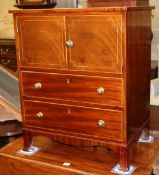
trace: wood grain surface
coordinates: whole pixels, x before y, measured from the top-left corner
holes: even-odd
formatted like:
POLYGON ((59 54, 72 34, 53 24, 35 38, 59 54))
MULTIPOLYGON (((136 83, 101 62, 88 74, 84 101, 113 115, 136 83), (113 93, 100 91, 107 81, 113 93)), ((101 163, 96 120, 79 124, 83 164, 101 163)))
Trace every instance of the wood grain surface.
POLYGON ((98 104, 102 105, 104 104, 109 106, 122 107, 123 103, 123 90, 122 79, 120 78, 113 78, 101 77, 81 76, 79 75, 73 76, 69 74, 54 74, 31 72, 22 72, 22 80, 23 92, 24 96, 28 96, 46 98, 58 99, 62 101, 72 101, 81 102, 85 104, 89 103, 90 104, 98 104), (100 95, 99 95, 97 91, 100 87, 104 88, 104 93, 100 95), (35 89, 34 85, 37 83, 41 83, 42 87, 39 89, 35 89))
POLYGON ((87 71, 100 72, 105 72, 122 73, 122 35, 122 16, 120 13, 118 14, 109 13, 104 15, 94 15, 84 16, 86 15, 78 16, 72 16, 66 17, 67 29, 66 34, 67 40, 71 40, 74 44, 68 51, 68 61, 69 69, 82 71, 83 70, 87 71), (106 26, 106 31, 105 29, 106 26))
POLYGON ((151 42, 151 11, 154 7, 146 6, 138 7, 127 7, 68 9, 38 10, 19 10, 11 11, 14 15, 14 20, 15 28, 18 63, 18 65, 24 132, 24 150, 28 149, 32 142, 34 136, 43 135, 50 137, 55 140, 66 144, 92 146, 92 145, 108 147, 118 153, 118 161, 123 170, 128 170, 130 161, 129 157, 131 145, 140 137, 142 131, 149 128, 149 120, 150 64, 151 42), (96 123, 100 120, 106 123, 103 128, 98 128, 96 123), (35 89, 36 83, 40 83, 40 88, 35 89), (102 93, 99 94, 98 88, 102 89, 102 93), (40 116, 38 121, 34 116, 40 116), (102 140, 100 138, 108 138, 102 140))
POLYGON ((37 67, 41 67, 62 68, 66 68, 65 53, 65 49, 64 44, 65 40, 64 31, 64 17, 52 16, 53 17, 39 16, 24 17, 20 16, 18 19, 17 25, 19 33, 19 44, 21 45, 19 54, 21 66, 37 67), (34 53, 32 50, 34 47, 34 53))
MULTIPOLYGON (((0 162, 1 166, 0 171, 0 175, 8 175, 12 174, 17 175, 21 175, 22 173, 25 175, 35 175, 52 174, 77 175, 75 174, 82 175, 114 175, 110 171, 118 162, 116 155, 112 151, 97 147, 75 147, 57 143, 52 141, 52 140, 45 137, 36 137, 34 141, 33 145, 42 148, 39 152, 31 156, 25 156, 17 153, 17 151, 21 149, 23 144, 22 138, 16 140, 7 146, 0 149, 0 162), (62 165, 64 162, 68 162, 72 164, 68 168, 62 165)), ((159 153, 159 139, 155 139, 155 141, 153 144, 143 143, 135 143, 132 147, 130 155, 131 164, 135 164, 137 168, 133 174, 134 175, 151 175, 152 169, 152 164, 154 160, 155 160, 159 153)))
POLYGON ((25 122, 26 126, 28 125, 33 126, 38 129, 40 127, 42 127, 51 131, 51 129, 57 130, 68 131, 67 135, 72 135, 74 132, 79 138, 81 134, 83 138, 84 137, 88 137, 84 135, 89 135, 94 137, 94 139, 99 139, 95 137, 103 138, 102 141, 105 139, 110 139, 115 140, 122 141, 123 136, 122 129, 123 131, 122 118, 122 112, 119 111, 103 110, 95 108, 81 107, 68 105, 56 104, 45 103, 29 101, 24 101, 25 111, 25 122), (103 127, 100 127, 98 124, 99 120, 103 120, 105 123, 103 127), (38 119, 37 115, 39 112, 43 112, 43 117, 39 118, 38 119))

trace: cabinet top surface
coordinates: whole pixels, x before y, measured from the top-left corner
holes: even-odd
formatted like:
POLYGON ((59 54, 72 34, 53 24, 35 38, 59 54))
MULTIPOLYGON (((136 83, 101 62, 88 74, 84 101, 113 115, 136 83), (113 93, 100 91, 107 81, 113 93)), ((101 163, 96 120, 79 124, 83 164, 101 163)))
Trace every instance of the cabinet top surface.
POLYGON ((80 8, 75 7, 73 8, 64 8, 66 7, 60 8, 56 8, 56 7, 52 9, 23 9, 13 10, 9 10, 10 13, 20 14, 39 13, 45 14, 62 13, 70 13, 87 12, 121 12, 130 11, 147 10, 151 10, 155 8, 152 6, 133 6, 135 7, 131 6, 132 7, 128 6, 121 6, 119 7, 96 7, 86 8, 88 7, 80 8))

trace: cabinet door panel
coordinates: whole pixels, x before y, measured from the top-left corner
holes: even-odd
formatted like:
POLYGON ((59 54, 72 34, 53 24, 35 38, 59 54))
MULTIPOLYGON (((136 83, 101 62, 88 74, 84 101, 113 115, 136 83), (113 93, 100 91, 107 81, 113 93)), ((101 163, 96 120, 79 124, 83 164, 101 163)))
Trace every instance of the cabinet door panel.
POLYGON ((70 69, 86 71, 99 71, 115 73, 121 73, 122 69, 121 65, 122 51, 122 15, 99 15, 97 16, 93 15, 90 16, 76 16, 68 17, 67 20, 68 25, 67 30, 68 37, 67 40, 71 40, 73 42, 73 46, 68 49, 68 53, 69 67, 70 69))
POLYGON ((45 16, 36 17, 31 16, 27 17, 18 17, 19 38, 20 56, 20 62, 21 66, 41 67, 52 68, 65 68, 66 66, 65 55, 64 40, 64 21, 63 17, 53 16, 49 17, 45 16))

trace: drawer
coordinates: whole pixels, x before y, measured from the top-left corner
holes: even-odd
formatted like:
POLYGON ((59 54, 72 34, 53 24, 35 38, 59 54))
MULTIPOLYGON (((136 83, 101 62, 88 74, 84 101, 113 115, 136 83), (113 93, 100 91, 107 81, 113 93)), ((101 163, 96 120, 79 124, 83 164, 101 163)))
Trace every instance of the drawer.
POLYGON ((93 108, 82 107, 62 104, 49 103, 29 101, 24 101, 25 117, 25 124, 29 126, 40 127, 49 129, 53 129, 57 131, 63 131, 71 133, 75 133, 80 136, 89 135, 93 137, 93 138, 97 137, 116 140, 122 140, 122 136, 123 124, 122 119, 123 119, 121 111, 117 111, 93 108))
POLYGON ((1 64, 15 71, 16 71, 17 67, 16 58, 14 57, 9 56, 5 57, 1 56, 3 57, 0 57, 0 64, 1 64))
POLYGON ((22 78, 23 90, 24 96, 34 96, 46 98, 58 99, 77 102, 98 104, 112 106, 122 106, 122 79, 120 78, 105 78, 101 77, 81 76, 77 76, 49 73, 44 73, 26 72, 22 72, 22 78))
POLYGON ((9 46, 5 45, 0 45, 0 55, 8 55, 13 54, 11 55, 16 55, 16 50, 14 45, 12 46, 13 45, 9 46))
POLYGON ((16 66, 16 58, 14 57, 0 57, 0 64, 7 66, 16 66))

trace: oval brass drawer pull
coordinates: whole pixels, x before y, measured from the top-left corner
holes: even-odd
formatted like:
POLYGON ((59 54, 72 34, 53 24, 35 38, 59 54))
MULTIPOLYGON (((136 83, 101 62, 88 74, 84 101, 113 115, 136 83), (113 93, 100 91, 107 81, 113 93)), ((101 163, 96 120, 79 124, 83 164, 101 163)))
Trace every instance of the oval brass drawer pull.
POLYGON ((103 120, 99 120, 98 122, 98 126, 101 128, 103 128, 105 125, 105 121, 103 120))
POLYGON ((39 112, 36 114, 37 118, 43 118, 44 116, 42 112, 39 112))
POLYGON ((38 82, 39 83, 35 83, 34 86, 35 89, 39 89, 42 88, 42 84, 38 82))
POLYGON ((103 87, 99 87, 97 90, 97 93, 100 95, 104 94, 105 91, 103 87))

